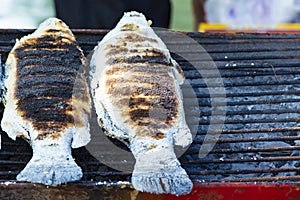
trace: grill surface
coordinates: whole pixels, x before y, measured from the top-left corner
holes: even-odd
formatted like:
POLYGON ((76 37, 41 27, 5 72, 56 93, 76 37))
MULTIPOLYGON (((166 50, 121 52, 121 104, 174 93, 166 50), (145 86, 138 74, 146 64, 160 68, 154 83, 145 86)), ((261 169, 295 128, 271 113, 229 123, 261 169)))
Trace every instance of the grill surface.
MULTIPOLYGON (((173 55, 182 68, 198 99, 200 113, 196 113, 187 121, 191 128, 199 128, 193 143, 180 159, 182 165, 195 183, 200 182, 290 182, 294 183, 300 181, 300 145, 299 125, 300 119, 300 39, 299 35, 239 34, 212 34, 188 33, 188 35, 201 44, 213 59, 221 74, 226 91, 227 112, 223 130, 216 130, 216 134, 222 133, 213 150, 203 158, 199 159, 198 153, 207 131, 211 118, 212 108, 210 96, 206 85, 201 76, 190 63, 177 55, 173 55)), ((32 153, 28 143, 18 138, 16 142, 10 139, 2 132, 2 148, 0 152, 0 180, 15 180, 16 175, 23 169, 31 157, 32 153)), ((131 173, 117 171, 102 164, 96 159, 84 148, 73 149, 73 155, 77 163, 82 167, 84 174, 81 183, 87 183, 103 181, 130 181, 131 173)), ((32 32, 32 30, 0 30, 0 51, 2 64, 6 59, 8 54, 15 42, 15 39, 32 32)), ((89 30, 74 30, 79 44, 87 56, 97 43, 108 32, 89 30)), ((189 43, 183 43, 181 51, 185 53, 189 51, 189 43)), ((195 61, 200 65, 204 61, 194 57, 195 61)), ((184 93, 184 101, 189 101, 189 95, 184 93)), ((216 78, 213 70, 209 78, 216 78)), ((215 97, 221 96, 216 89, 215 97)), ((211 66, 205 66, 208 71, 212 69, 211 66)), ((217 107, 222 110, 223 103, 217 107)), ((167 45, 173 42, 166 41, 167 45)), ((217 120, 211 123, 219 123, 217 120)))

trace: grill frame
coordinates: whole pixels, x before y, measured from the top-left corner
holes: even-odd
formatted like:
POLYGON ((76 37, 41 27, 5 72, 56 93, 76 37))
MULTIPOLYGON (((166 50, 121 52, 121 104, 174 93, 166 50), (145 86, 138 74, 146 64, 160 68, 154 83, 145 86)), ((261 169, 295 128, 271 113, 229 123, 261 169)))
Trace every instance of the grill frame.
MULTIPOLYGON (((292 168, 275 168, 233 169, 221 170, 214 166, 246 163, 250 165, 259 162, 263 163, 296 162, 300 160, 300 155, 290 156, 295 151, 300 151, 300 146, 295 145, 295 141, 300 139, 299 133, 300 127, 295 126, 299 123, 300 108, 295 105, 300 102, 300 92, 297 87, 300 82, 300 72, 296 70, 300 68, 300 47, 296 45, 300 40, 299 34, 275 34, 241 33, 218 34, 206 33, 183 33, 192 38, 201 45, 210 55, 221 73, 226 91, 227 107, 227 113, 224 129, 215 131, 216 134, 222 133, 215 147, 210 154, 215 156, 197 160, 199 149, 203 141, 210 120, 211 108, 210 96, 206 89, 206 85, 190 64, 178 55, 174 55, 175 60, 182 66, 186 76, 191 82, 197 96, 201 113, 200 117, 194 116, 196 120, 191 123, 193 127, 199 125, 197 134, 192 145, 180 159, 191 178, 198 188, 207 185, 211 188, 225 181, 225 186, 241 182, 266 184, 271 187, 275 182, 275 187, 287 185, 292 188, 298 186, 300 179, 300 167, 292 168), (277 144, 283 146, 255 147, 246 144, 262 142, 277 144), (297 174, 286 176, 277 175, 283 172, 297 174), (261 177, 260 174, 276 174, 261 177), (256 116, 251 118, 242 117, 247 115, 256 116), (248 155, 242 160, 239 155, 248 155), (239 149, 237 148, 241 143, 246 143, 239 149), (232 143, 236 149, 228 148, 232 143), (283 143, 294 144, 289 146, 284 146, 283 143), (255 152, 263 156, 255 157, 255 152), (263 114, 270 118, 262 119, 263 114), (263 137, 262 134, 267 134, 271 137, 263 137), (234 178, 229 175, 242 175, 234 178), (253 88, 258 88, 254 94, 253 88), (280 109, 282 107, 289 108, 284 110, 280 109), (236 135, 243 135, 237 139, 236 135), (201 167, 208 164, 207 168, 201 167), (246 108, 251 107, 255 110, 246 108)), ((83 180, 63 187, 81 187, 94 190, 100 184, 106 186, 110 185, 114 188, 124 188, 129 190, 130 196, 133 191, 128 182, 131 174, 127 172, 119 172, 103 165, 89 154, 85 148, 73 149, 73 155, 84 172, 83 180), (122 184, 116 184, 122 180, 122 184)), ((17 174, 26 164, 31 156, 31 149, 27 143, 18 138, 16 142, 8 138, 5 133, 1 133, 2 137, 2 149, 0 153, 0 162, 3 167, 0 171, 1 183, 0 188, 12 188, 31 187, 36 184, 18 182, 14 184, 14 178, 17 174)), ((87 56, 109 30, 93 30, 77 29, 73 31, 79 44, 87 56)), ((0 29, 0 52, 3 64, 16 39, 33 32, 35 30, 13 29, 0 29)), ((183 43, 180 52, 191 54, 195 53, 188 48, 189 44, 183 43)), ((172 41, 165 41, 168 45, 172 45, 172 41)), ((213 72, 208 78, 215 78, 213 72)), ((204 62, 195 58, 196 62, 204 62)), ((0 112, 2 116, 3 107, 1 107, 0 112)), ((210 70, 209 65, 205 70, 210 70)), ((211 143, 217 142, 211 139, 211 143)), ((217 120, 212 123, 219 123, 217 120)), ((224 105, 220 101, 220 106, 224 105)), ((217 93, 213 96, 218 97, 217 93)))

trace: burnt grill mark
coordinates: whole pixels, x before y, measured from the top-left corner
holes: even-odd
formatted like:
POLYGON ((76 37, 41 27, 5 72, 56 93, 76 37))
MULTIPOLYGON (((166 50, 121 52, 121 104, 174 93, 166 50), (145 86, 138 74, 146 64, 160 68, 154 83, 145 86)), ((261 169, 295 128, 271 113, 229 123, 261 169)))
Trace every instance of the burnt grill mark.
POLYGON ((177 95, 174 93, 175 89, 174 85, 175 83, 173 78, 166 73, 166 72, 170 72, 170 68, 164 65, 165 69, 169 69, 164 73, 160 76, 151 74, 150 72, 148 76, 143 75, 139 76, 136 74, 123 78, 108 78, 105 83, 109 88, 107 93, 113 96, 118 96, 123 97, 116 103, 121 106, 120 102, 128 102, 129 112, 130 117, 133 121, 139 125, 146 124, 153 126, 153 122, 161 122, 169 124, 178 116, 178 99, 177 95), (157 115, 153 115, 149 116, 149 109, 157 113, 163 113, 164 116, 157 115), (135 86, 130 85, 126 86, 126 83, 133 83, 135 86), (152 118, 150 125, 148 118, 152 118))
MULTIPOLYGON (((125 72, 130 72, 130 76, 122 78, 107 77, 105 84, 109 88, 108 92, 111 96, 120 98, 114 102, 122 107, 121 102, 127 102, 128 110, 124 111, 124 114, 129 116, 133 124, 140 126, 145 126, 156 129, 165 128, 175 120, 173 119, 178 117, 178 97, 174 92, 175 90, 173 77, 170 76, 171 70, 170 66, 172 65, 168 55, 162 50, 149 47, 148 48, 128 49, 121 45, 131 43, 141 44, 141 47, 147 45, 152 46, 151 43, 158 43, 158 40, 142 36, 138 34, 130 33, 132 34, 127 34, 125 38, 118 38, 120 39, 117 47, 107 46, 108 51, 106 54, 107 60, 106 64, 113 66, 105 72, 107 76, 124 73, 125 72), (126 83, 131 83, 126 86, 126 83)), ((156 131, 149 133, 152 138, 161 139, 165 137, 163 133, 157 134, 156 131)))
POLYGON ((128 105, 130 109, 135 109, 141 106, 145 106, 149 107, 153 106, 153 103, 155 103, 148 100, 145 98, 140 98, 142 97, 135 98, 131 97, 128 102, 128 105))
POLYGON ((130 63, 128 64, 135 63, 152 63, 168 65, 168 66, 172 65, 168 56, 162 51, 158 49, 151 48, 143 49, 138 49, 128 50, 127 48, 122 47, 118 48, 110 49, 105 56, 109 57, 108 62, 107 60, 106 64, 111 65, 121 63, 130 63), (125 56, 123 55, 126 54, 125 56))
POLYGON ((64 86, 68 88, 73 88, 75 80, 76 77, 60 76, 51 76, 48 74, 41 76, 31 76, 21 77, 23 78, 19 80, 17 86, 17 90, 28 88, 36 88, 37 86, 42 85, 47 88, 47 87, 55 85, 56 86, 64 86))
POLYGON ((70 32, 66 30, 56 29, 50 29, 46 30, 47 33, 54 34, 52 33, 58 34, 56 33, 60 34, 64 34, 69 35, 72 34, 70 32))
POLYGON ((159 64, 170 65, 170 60, 164 55, 147 56, 135 55, 136 56, 124 57, 113 57, 109 58, 107 62, 105 63, 108 65, 113 65, 121 63, 129 63, 127 64, 136 63, 154 63, 159 64))
MULTIPOLYGON (((39 131, 39 136, 35 139, 42 139, 51 135, 51 137, 58 137, 61 132, 70 125, 74 123, 73 115, 69 114, 73 107, 68 103, 72 97, 73 89, 79 70, 82 65, 83 54, 79 49, 78 45, 66 37, 56 37, 56 30, 50 31, 52 35, 34 39, 30 39, 24 42, 23 45, 16 49, 14 53, 17 60, 17 81, 15 94, 17 101, 17 106, 24 118, 31 121, 35 129, 39 131)), ((83 85, 80 81, 77 83, 83 85)))
POLYGON ((162 50, 157 49, 149 47, 145 48, 129 49, 125 47, 121 46, 116 48, 111 48, 106 54, 107 57, 111 56, 115 56, 117 54, 123 54, 121 55, 128 54, 135 54, 139 53, 141 54, 145 54, 149 56, 151 55, 156 56, 166 56, 162 50))
POLYGON ((144 118, 149 118, 149 110, 147 109, 132 109, 134 110, 129 110, 129 114, 132 121, 133 119, 133 121, 138 123, 138 121, 143 121, 144 118))
POLYGON ((50 121, 48 122, 37 122, 35 123, 36 127, 40 130, 43 129, 43 133, 41 135, 46 133, 50 133, 53 134, 53 132, 59 132, 61 128, 61 126, 67 124, 63 122, 56 122, 50 121))
POLYGON ((121 28, 120 30, 123 31, 134 31, 139 29, 139 26, 134 24, 124 24, 121 28))
MULTIPOLYGON (((112 86, 116 84, 135 85, 146 84, 150 86, 154 86, 158 84, 159 84, 157 80, 159 80, 159 77, 157 77, 153 79, 150 78, 152 77, 139 76, 130 76, 130 78, 126 78, 120 77, 116 78, 112 77, 106 80, 105 83, 106 86, 112 86)), ((162 80, 166 80, 168 79, 164 79, 162 80)))
POLYGON ((123 46, 119 45, 112 44, 108 44, 105 48, 105 50, 110 49, 116 49, 123 48, 123 46))
POLYGON ((138 121, 135 123, 139 126, 149 126, 150 124, 150 122, 146 122, 138 121))
POLYGON ((29 112, 23 112, 22 117, 26 118, 26 119, 31 121, 34 129, 39 130, 39 134, 37 138, 35 139, 44 139, 45 133, 49 133, 46 135, 60 134, 62 130, 64 130, 69 124, 73 124, 74 120, 73 116, 62 112, 58 112, 55 110, 48 110, 38 109, 40 110, 36 110, 29 112), (44 137, 39 137, 42 136, 44 137))
POLYGON ((18 51, 16 52, 16 56, 23 59, 25 58, 36 57, 42 57, 46 58, 53 57, 53 56, 55 53, 57 57, 64 56, 68 56, 69 52, 69 50, 67 49, 59 49, 55 50, 43 49, 37 49, 33 50, 33 49, 28 50, 28 49, 25 51, 18 51))
POLYGON ((167 65, 163 65, 154 63, 142 64, 138 63, 138 64, 125 65, 119 66, 112 66, 105 71, 106 75, 113 75, 122 73, 127 72, 133 72, 141 73, 141 72, 146 74, 157 75, 166 76, 164 75, 170 72, 171 72, 171 68, 167 65))
POLYGON ((32 99, 29 101, 24 101, 19 103, 19 107, 21 110, 25 110, 25 109, 29 111, 33 111, 41 109, 49 109, 61 111, 62 110, 70 110, 71 108, 71 106, 69 104, 58 99, 32 99))
POLYGON ((34 38, 30 38, 25 41, 24 46, 21 47, 21 48, 26 46, 27 47, 31 47, 33 44, 33 46, 38 45, 36 46, 41 45, 48 43, 51 43, 62 44, 64 40, 65 41, 68 41, 70 45, 74 44, 74 40, 73 42, 70 37, 62 36, 61 34, 59 35, 53 34, 55 33, 49 33, 51 34, 40 36, 42 37, 34 38))
POLYGON ((49 29, 45 32, 53 33, 57 33, 62 31, 61 30, 55 29, 49 29))
MULTIPOLYGON (((148 125, 155 126, 157 125, 155 124, 161 124, 161 122, 163 123, 170 124, 177 115, 177 109, 169 106, 164 106, 166 105, 162 103, 158 104, 162 106, 161 108, 155 108, 159 106, 158 105, 154 105, 150 103, 144 104, 146 103, 139 103, 141 102, 134 104, 134 106, 132 106, 132 109, 129 109, 129 115, 132 121, 138 124, 139 126, 142 123, 148 122, 148 125), (143 108, 146 104, 149 108, 147 109, 143 108)), ((165 101, 162 98, 161 101, 165 101)))
POLYGON ((138 42, 136 43, 147 41, 153 43, 158 43, 158 41, 156 39, 143 36, 138 34, 132 33, 128 34, 127 33, 124 39, 129 42, 138 42))
POLYGON ((136 95, 142 95, 140 94, 147 96, 164 96, 175 97, 175 95, 171 88, 167 86, 157 85, 156 87, 152 88, 137 87, 134 91, 133 93, 134 97, 136 95))
POLYGON ((160 129, 169 128, 165 125, 161 125, 156 127, 151 126, 151 129, 150 129, 146 131, 143 130, 143 131, 137 133, 137 136, 142 138, 149 137, 147 138, 152 138, 158 140, 166 138, 166 135, 163 133, 158 131, 158 129, 160 129))
POLYGON ((77 75, 77 71, 74 69, 70 69, 63 66, 47 66, 36 65, 32 66, 24 67, 18 70, 17 75, 20 79, 21 78, 27 75, 37 75, 41 74, 52 75, 62 75, 67 76, 74 77, 77 75))
POLYGON ((167 87, 157 86, 151 88, 147 88, 137 87, 135 92, 132 93, 132 98, 130 98, 128 103, 129 111, 130 118, 134 121, 143 120, 150 117, 156 121, 162 121, 168 124, 172 122, 174 118, 177 118, 178 114, 178 100, 176 96, 172 90, 167 87), (150 98, 133 98, 140 95, 147 96, 152 97, 150 96, 155 96, 155 99, 153 100, 150 98), (155 114, 149 115, 149 110, 154 109, 155 114), (150 108, 147 110, 141 108, 146 105, 150 108), (164 118, 156 114, 160 113, 164 115, 164 118))
POLYGON ((165 75, 167 76, 161 76, 157 75, 149 74, 149 76, 141 75, 143 76, 139 75, 132 75, 130 78, 134 80, 137 80, 138 83, 156 84, 162 83, 162 82, 166 83, 170 83, 174 82, 174 79, 172 77, 165 75))
POLYGON ((34 43, 31 43, 33 44, 27 42, 23 44, 15 50, 15 53, 20 53, 17 55, 18 57, 23 55, 23 53, 27 53, 27 51, 32 51, 32 52, 33 53, 37 53, 33 51, 38 51, 49 50, 50 52, 59 50, 60 51, 67 51, 71 53, 67 55, 71 55, 75 52, 77 52, 78 55, 82 53, 80 51, 78 48, 77 44, 73 44, 62 42, 58 42, 56 43, 52 42, 34 43))
MULTIPOLYGON (((72 116, 62 112, 58 112, 54 110, 47 110, 39 109, 41 110, 36 110, 32 112, 24 112, 23 115, 26 119, 30 119, 30 121, 35 122, 39 122, 39 125, 42 126, 42 123, 40 122, 46 122, 63 123, 65 124, 74 123, 74 120, 72 116)), ((45 130, 48 126, 47 123, 45 123, 45 130)), ((35 123, 33 123, 34 128, 35 127, 35 123)))
POLYGON ((131 90, 135 87, 128 86, 120 87, 115 87, 115 84, 110 84, 112 85, 108 85, 108 89, 107 93, 112 95, 113 96, 124 96, 124 97, 129 95, 131 94, 131 90))
POLYGON ((60 86, 59 86, 55 88, 48 87, 34 88, 22 88, 21 91, 19 89, 16 93, 16 95, 18 99, 18 105, 19 105, 25 101, 31 101, 31 98, 44 97, 52 97, 56 98, 61 97, 65 99, 68 99, 72 97, 72 88, 67 88, 60 86))
POLYGON ((78 57, 78 59, 73 57, 46 57, 48 58, 42 57, 34 57, 36 58, 20 59, 18 61, 17 67, 20 68, 21 68, 32 65, 54 66, 64 65, 62 66, 66 67, 70 67, 69 68, 78 70, 82 64, 82 63, 78 57))
POLYGON ((120 47, 110 48, 110 49, 106 54, 106 56, 113 56, 117 54, 126 54, 130 52, 131 51, 127 48, 122 46, 118 46, 120 47))
POLYGON ((160 133, 155 133, 157 134, 153 135, 153 138, 158 140, 163 139, 167 136, 163 133, 159 132, 160 133))

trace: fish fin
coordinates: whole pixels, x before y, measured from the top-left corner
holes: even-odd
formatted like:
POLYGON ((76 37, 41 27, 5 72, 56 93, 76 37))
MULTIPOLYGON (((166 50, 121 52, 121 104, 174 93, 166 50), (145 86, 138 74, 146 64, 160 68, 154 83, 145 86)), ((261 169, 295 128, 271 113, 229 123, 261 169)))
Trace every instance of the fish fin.
POLYGON ((191 144, 193 140, 192 135, 189 128, 185 125, 184 125, 180 127, 179 128, 179 129, 177 133, 175 134, 174 139, 174 143, 175 145, 183 147, 183 148, 186 147, 191 144))
POLYGON ((180 85, 182 85, 183 84, 185 79, 183 71, 177 62, 172 58, 170 58, 171 63, 173 64, 172 71, 175 78, 179 84, 180 85))
MULTIPOLYGON (((192 135, 188 127, 187 127, 185 119, 183 106, 181 104, 179 111, 180 114, 182 119, 181 120, 179 123, 179 129, 177 133, 175 133, 174 139, 175 145, 185 147, 192 143, 192 135)), ((174 76, 180 86, 181 85, 184 83, 185 78, 183 72, 183 71, 176 61, 175 60, 171 58, 171 61, 173 65, 172 71, 174 76)), ((177 90, 181 100, 183 100, 182 93, 178 85, 177 86, 177 90)))
POLYGON ((105 130, 104 132, 107 136, 118 139, 119 140, 123 142, 127 145, 129 144, 125 141, 128 141, 129 139, 129 135, 114 124, 113 121, 101 102, 100 101, 97 105, 97 114, 98 122, 99 126, 105 130))
POLYGON ((23 121, 22 120, 16 113, 15 109, 11 108, 13 107, 9 105, 5 108, 3 115, 3 117, 1 123, 1 127, 3 131, 7 133, 7 134, 11 139, 16 140, 16 137, 22 137, 26 139, 30 139, 29 133, 25 126, 23 126, 19 123, 23 121))
POLYGON ((0 102, 2 102, 5 106, 6 102, 5 104, 5 98, 4 98, 6 91, 6 87, 4 85, 5 76, 4 72, 5 74, 4 68, 5 70, 5 64, 2 64, 1 61, 1 53, 0 55, 0 102))
POLYGON ((178 164, 171 167, 166 170, 162 169, 159 171, 150 173, 138 173, 133 170, 132 179, 132 183, 135 189, 144 192, 159 194, 168 194, 166 193, 178 195, 187 194, 191 192, 193 185, 187 174, 183 168, 178 164))
POLYGON ((75 129, 73 132, 72 148, 76 148, 81 147, 86 145, 90 142, 91 138, 90 133, 90 123, 89 123, 91 115, 91 101, 87 78, 86 79, 88 69, 88 65, 87 60, 84 56, 82 51, 79 47, 82 55, 82 65, 78 72, 73 86, 72 97, 72 107, 74 122, 75 129))
MULTIPOLYGON (((23 126, 22 125, 23 120, 17 112, 17 104, 13 97, 13 93, 12 90, 8 91, 7 88, 9 88, 15 85, 13 78, 13 76, 8 76, 8 74, 12 74, 12 71, 16 65, 16 59, 13 53, 9 53, 6 63, 5 62, 4 72, 1 76, 1 102, 4 104, 5 108, 3 114, 3 116, 1 122, 1 126, 2 130, 6 132, 11 139, 16 140, 16 137, 23 137, 27 139, 31 139, 28 133, 27 127, 23 126)), ((13 48, 18 45, 19 41, 20 40, 17 40, 15 45, 13 48)))
POLYGON ((159 194, 173 194, 178 195, 187 194, 191 192, 193 185, 186 172, 181 166, 174 153, 169 149, 162 149, 158 151, 149 152, 141 154, 136 157, 136 163, 132 175, 132 183, 135 189, 144 192, 159 194))
POLYGON ((71 155, 63 155, 59 156, 54 154, 51 156, 44 156, 46 155, 39 156, 35 156, 34 154, 32 158, 26 166, 17 176, 17 181, 25 181, 35 183, 41 183, 45 185, 56 186, 61 184, 78 180, 82 177, 82 172, 81 168, 77 165, 71 155))
POLYGON ((86 145, 90 142, 91 138, 89 130, 89 128, 83 127, 81 128, 76 128, 78 129, 74 130, 72 144, 72 148, 78 148, 86 145))

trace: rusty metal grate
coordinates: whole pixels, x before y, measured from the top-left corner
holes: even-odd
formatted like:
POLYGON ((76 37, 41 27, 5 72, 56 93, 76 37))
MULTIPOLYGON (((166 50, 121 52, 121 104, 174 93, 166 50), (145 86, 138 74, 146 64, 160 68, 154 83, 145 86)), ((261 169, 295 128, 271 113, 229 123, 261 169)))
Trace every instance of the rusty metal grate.
MULTIPOLYGON (((198 154, 208 128, 211 118, 212 107, 207 87, 201 76, 190 63, 174 53, 174 58, 179 62, 198 99, 200 113, 190 117, 189 123, 190 127, 199 129, 192 145, 180 159, 181 162, 194 182, 295 182, 300 180, 300 73, 300 35, 239 34, 213 34, 187 33, 190 37, 201 44, 213 59, 221 74, 226 91, 227 113, 223 130, 217 130, 216 133, 221 133, 216 146, 206 157, 199 159, 198 154)), ((2 132, 2 149, 0 153, 0 180, 13 180, 26 164, 31 156, 31 149, 24 140, 12 141, 2 132)), ((73 154, 77 162, 82 168, 84 172, 82 183, 93 181, 129 181, 131 174, 114 170, 100 163, 85 148, 73 149, 73 154)), ((2 62, 5 62, 8 53, 14 44, 15 40, 33 31, 31 30, 0 30, 0 51, 2 62)), ((107 32, 92 30, 73 30, 86 55, 92 50, 97 43, 107 32)), ((183 43, 180 51, 192 54, 187 43, 183 43)), ((188 102, 189 94, 184 94, 184 100, 188 102)), ((194 57, 195 61, 200 64, 204 61, 194 57)), ((208 78, 215 79, 215 74, 211 73, 208 78)), ((216 90, 215 97, 221 95, 216 90)), ((205 66, 209 72, 211 66, 205 66)), ((216 120, 211 123, 220 123, 216 120)), ((4 111, 2 106, 0 112, 4 111)))

